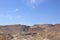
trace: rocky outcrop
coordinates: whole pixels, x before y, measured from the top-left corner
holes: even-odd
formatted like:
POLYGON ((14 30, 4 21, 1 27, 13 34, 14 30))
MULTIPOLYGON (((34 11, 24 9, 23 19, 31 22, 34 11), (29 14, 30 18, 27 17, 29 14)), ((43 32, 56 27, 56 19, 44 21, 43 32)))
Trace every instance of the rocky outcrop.
POLYGON ((14 37, 9 34, 5 33, 0 33, 0 40, 10 40, 14 37))
POLYGON ((0 26, 0 40, 60 40, 60 24, 54 24, 56 25, 48 24, 36 24, 32 26, 21 25, 19 24, 17 25, 10 25, 0 26))

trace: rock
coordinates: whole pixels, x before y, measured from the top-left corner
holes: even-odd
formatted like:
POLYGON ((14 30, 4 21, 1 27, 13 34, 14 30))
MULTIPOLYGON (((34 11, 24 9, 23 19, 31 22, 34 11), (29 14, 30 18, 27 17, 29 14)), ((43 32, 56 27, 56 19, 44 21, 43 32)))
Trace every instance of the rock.
POLYGON ((50 24, 36 24, 32 26, 29 26, 17 24, 18 25, 10 25, 0 26, 0 40, 60 40, 60 24, 54 24, 56 25, 50 24))

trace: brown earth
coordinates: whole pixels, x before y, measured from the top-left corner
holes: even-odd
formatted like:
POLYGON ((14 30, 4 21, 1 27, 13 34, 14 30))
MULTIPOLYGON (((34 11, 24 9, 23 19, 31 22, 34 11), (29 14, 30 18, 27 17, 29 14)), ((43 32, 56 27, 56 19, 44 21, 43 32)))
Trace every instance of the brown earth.
POLYGON ((56 25, 48 24, 36 24, 32 26, 21 25, 19 24, 17 25, 10 25, 0 26, 0 40, 60 40, 60 24, 54 24, 56 25))

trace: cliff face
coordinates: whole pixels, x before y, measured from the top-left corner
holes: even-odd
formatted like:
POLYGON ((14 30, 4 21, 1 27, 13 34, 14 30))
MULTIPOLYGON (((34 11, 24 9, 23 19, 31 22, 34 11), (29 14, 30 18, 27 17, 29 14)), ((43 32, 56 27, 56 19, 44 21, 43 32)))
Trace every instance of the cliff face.
POLYGON ((36 24, 32 26, 21 25, 19 24, 17 25, 12 25, 0 26, 0 40, 60 40, 60 24, 54 24, 56 25, 48 24, 36 24))

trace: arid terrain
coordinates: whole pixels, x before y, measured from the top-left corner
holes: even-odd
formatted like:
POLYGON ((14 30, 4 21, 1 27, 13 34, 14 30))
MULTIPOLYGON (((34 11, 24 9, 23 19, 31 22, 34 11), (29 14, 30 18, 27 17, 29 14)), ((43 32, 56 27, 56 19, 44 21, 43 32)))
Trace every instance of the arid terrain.
POLYGON ((60 40, 60 24, 53 24, 55 25, 51 24, 37 24, 30 26, 17 24, 15 25, 8 25, 2 26, 1 24, 0 29, 0 40, 60 40))

